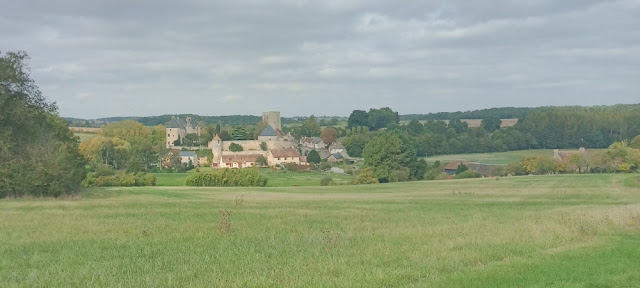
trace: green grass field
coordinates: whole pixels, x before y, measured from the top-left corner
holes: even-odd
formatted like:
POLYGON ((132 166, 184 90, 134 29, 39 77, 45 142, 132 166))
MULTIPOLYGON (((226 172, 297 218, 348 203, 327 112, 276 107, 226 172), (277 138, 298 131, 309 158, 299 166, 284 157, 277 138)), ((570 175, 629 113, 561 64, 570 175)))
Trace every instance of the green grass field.
MULTIPOLYGON (((455 161, 479 162, 489 164, 507 164, 519 161, 524 157, 536 156, 549 157, 553 157, 553 149, 547 149, 545 150, 528 150, 514 151, 490 153, 461 154, 451 155, 439 155, 431 157, 426 157, 427 161, 431 162, 440 161, 444 163, 455 161)), ((589 151, 599 151, 603 149, 589 149, 589 151)))
MULTIPOLYGON (((267 187, 274 187, 307 186, 319 186, 322 178, 327 176, 332 177, 335 184, 350 184, 354 176, 343 174, 334 174, 326 172, 295 172, 291 173, 280 171, 274 172, 269 169, 260 169, 268 178, 267 187)), ((157 186, 185 186, 185 181, 188 176, 196 172, 192 170, 186 173, 158 173, 154 174, 157 178, 157 186)), ((201 172, 205 173, 213 168, 200 168, 201 172)))
POLYGON ((255 188, 197 188, 175 187, 92 188, 71 199, 4 199, 0 203, 0 287, 415 287, 638 287, 640 276, 640 192, 636 175, 591 175, 540 176, 418 182, 355 186, 255 188), (230 217, 221 216, 220 211, 230 211, 230 217))
POLYGON ((99 134, 91 133, 87 133, 75 132, 74 135, 78 136, 80 138, 80 142, 83 142, 94 137, 99 134))

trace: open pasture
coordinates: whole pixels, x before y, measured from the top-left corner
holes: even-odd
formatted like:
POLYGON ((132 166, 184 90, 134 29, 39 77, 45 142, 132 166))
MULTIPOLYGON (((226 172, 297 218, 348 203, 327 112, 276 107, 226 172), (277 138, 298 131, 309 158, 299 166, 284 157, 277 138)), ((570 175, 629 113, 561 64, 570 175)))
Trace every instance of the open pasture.
POLYGON ((537 176, 352 186, 252 188, 198 188, 176 187, 92 188, 71 199, 0 199, 0 287, 254 287, 626 287, 637 287, 640 277, 640 192, 634 175, 590 175, 537 176))

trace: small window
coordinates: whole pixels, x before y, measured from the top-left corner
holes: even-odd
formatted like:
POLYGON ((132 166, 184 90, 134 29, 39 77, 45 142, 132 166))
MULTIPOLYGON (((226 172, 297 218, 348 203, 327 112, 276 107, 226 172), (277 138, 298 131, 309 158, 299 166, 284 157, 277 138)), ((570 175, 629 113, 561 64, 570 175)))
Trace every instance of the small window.
POLYGON ((170 134, 167 134, 167 137, 170 137, 170 134))

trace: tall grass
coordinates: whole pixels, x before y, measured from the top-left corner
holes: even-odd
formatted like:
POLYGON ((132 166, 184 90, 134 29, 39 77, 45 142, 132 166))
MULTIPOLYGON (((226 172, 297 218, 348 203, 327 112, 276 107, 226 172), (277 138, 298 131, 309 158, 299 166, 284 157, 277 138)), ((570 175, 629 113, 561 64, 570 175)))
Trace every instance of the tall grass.
POLYGON ((43 199, 0 200, 0 286, 93 287, 99 286, 156 287, 466 287, 635 287, 640 281, 640 195, 637 188, 626 187, 623 182, 630 175, 562 175, 558 176, 507 177, 499 179, 477 179, 352 186, 267 188, 193 188, 179 187, 93 188, 85 190, 79 198, 61 200, 43 199))

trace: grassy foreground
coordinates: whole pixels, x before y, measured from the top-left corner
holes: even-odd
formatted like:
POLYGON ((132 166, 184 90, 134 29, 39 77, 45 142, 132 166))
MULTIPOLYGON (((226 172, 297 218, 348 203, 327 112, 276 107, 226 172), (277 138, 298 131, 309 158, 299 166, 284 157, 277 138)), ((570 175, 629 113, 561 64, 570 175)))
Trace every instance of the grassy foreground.
POLYGON ((0 200, 0 286, 87 287, 115 286, 124 287, 383 287, 638 287, 640 276, 640 191, 632 175, 564 175, 421 182, 365 186, 258 188, 187 188, 175 187, 95 188, 84 191, 78 198, 64 200, 44 199, 0 200))

